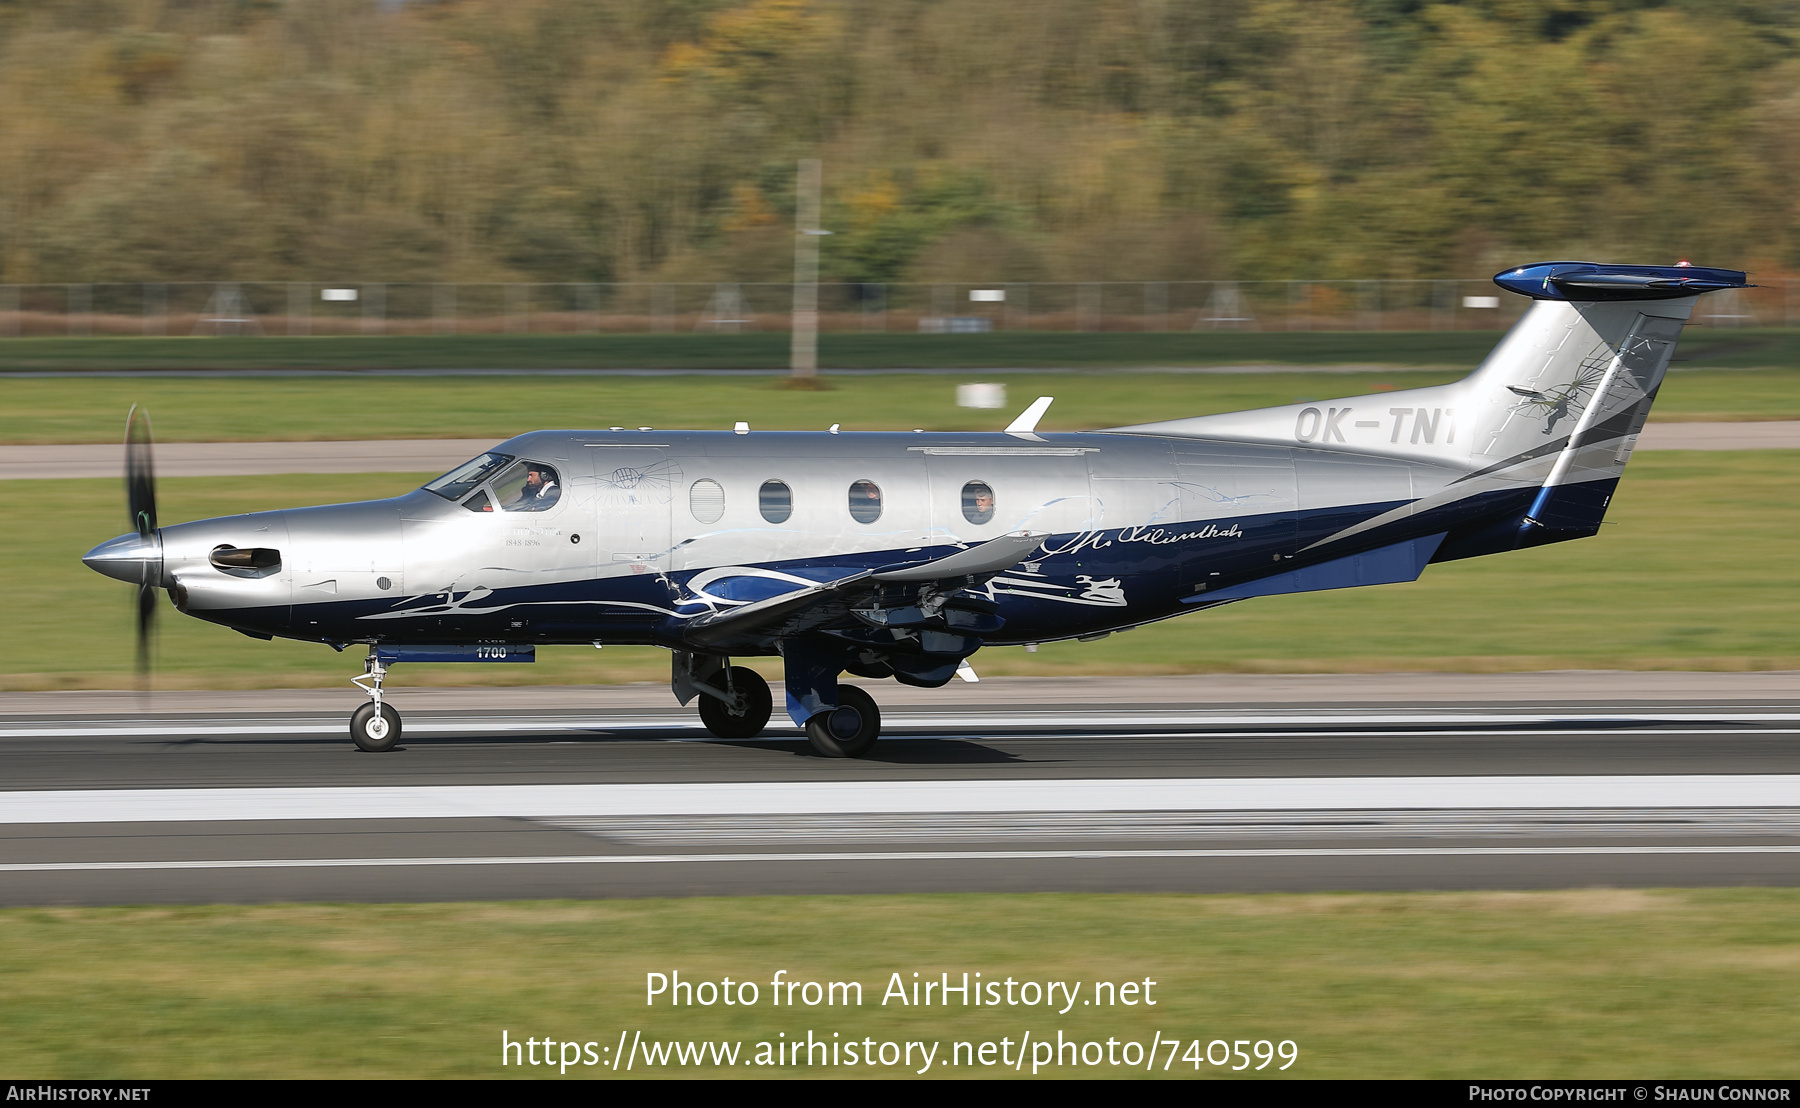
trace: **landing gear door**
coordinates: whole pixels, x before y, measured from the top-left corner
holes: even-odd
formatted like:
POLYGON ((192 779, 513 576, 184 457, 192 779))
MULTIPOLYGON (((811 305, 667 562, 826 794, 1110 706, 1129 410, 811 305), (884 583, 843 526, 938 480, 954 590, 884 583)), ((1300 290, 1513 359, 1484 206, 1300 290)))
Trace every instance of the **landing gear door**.
POLYGON ((665 573, 670 567, 671 513, 684 488, 681 468, 660 447, 589 445, 588 454, 593 466, 593 505, 596 513, 597 545, 595 552, 600 577, 622 574, 665 573))

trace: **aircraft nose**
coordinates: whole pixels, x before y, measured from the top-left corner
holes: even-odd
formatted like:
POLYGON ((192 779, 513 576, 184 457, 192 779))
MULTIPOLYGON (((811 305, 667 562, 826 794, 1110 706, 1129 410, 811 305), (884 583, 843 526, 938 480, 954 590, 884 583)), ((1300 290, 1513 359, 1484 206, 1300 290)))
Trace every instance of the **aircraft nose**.
POLYGON ((159 584, 162 574, 163 556, 160 542, 157 536, 146 539, 135 533, 129 533, 96 546, 81 558, 84 564, 103 575, 122 581, 135 584, 159 584))

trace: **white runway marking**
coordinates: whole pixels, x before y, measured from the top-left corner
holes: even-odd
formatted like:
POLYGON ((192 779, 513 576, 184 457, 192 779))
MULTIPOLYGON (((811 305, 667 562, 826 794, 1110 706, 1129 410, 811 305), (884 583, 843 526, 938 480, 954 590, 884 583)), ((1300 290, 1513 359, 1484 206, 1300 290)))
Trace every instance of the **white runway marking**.
MULTIPOLYGON (((153 738, 258 735, 280 736, 327 735, 347 737, 347 715, 342 719, 243 719, 204 722, 82 723, 21 728, 0 728, 0 739, 53 738, 137 737, 153 738)), ((692 730, 701 727, 699 720, 652 716, 618 716, 614 717, 530 717, 491 721, 462 719, 405 719, 402 726, 407 734, 467 734, 594 730, 692 730)), ((787 719, 772 719, 769 727, 786 729, 799 733, 787 719)))
POLYGON ((355 819, 536 818, 669 815, 879 813, 1317 810, 1322 809, 1547 809, 1800 807, 1800 775, 1568 776, 1014 780, 996 781, 854 781, 460 786, 0 791, 0 824, 355 819))
POLYGON ((1446 857, 1737 855, 1775 855, 1800 853, 1800 846, 1662 846, 1466 847, 1048 850, 884 851, 614 855, 518 856, 387 858, 197 860, 24 863, 0 864, 1 873, 340 868, 710 863, 719 864, 790 862, 1109 860, 1446 857))
MULTIPOLYGON (((1311 729, 1326 727, 1524 726, 1569 725, 1592 731, 1596 725, 1643 724, 1767 724, 1800 723, 1800 713, 1787 711, 1697 713, 1628 711, 1585 713, 1528 710, 1505 712, 1433 711, 1365 713, 1339 712, 1202 713, 1196 712, 1162 713, 1121 710, 1026 713, 1005 712, 883 715, 886 730, 942 730, 946 729, 1108 727, 1236 727, 1311 729)), ((345 735, 346 718, 246 718, 102 722, 86 721, 0 729, 0 738, 205 737, 232 735, 345 735)), ((424 716, 403 722, 408 734, 461 735, 567 731, 696 730, 701 726, 697 718, 663 715, 595 716, 555 715, 497 718, 424 716)), ((778 716, 770 721, 771 737, 795 737, 800 733, 786 718, 778 716)), ((1607 733, 1622 733, 1609 726, 1607 733)))

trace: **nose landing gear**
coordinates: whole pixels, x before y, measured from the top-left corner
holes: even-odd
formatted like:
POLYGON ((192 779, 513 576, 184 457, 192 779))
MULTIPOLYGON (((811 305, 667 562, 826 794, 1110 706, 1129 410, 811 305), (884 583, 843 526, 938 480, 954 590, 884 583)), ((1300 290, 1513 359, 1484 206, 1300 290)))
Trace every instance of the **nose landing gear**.
POLYGON ((353 743, 361 751, 374 753, 385 752, 394 748, 400 741, 402 728, 400 715, 392 706, 384 702, 381 685, 387 671, 380 656, 372 649, 365 663, 365 673, 359 677, 352 678, 352 682, 369 694, 371 702, 357 709, 350 721, 350 732, 353 743))
POLYGON ((391 705, 370 703, 359 707, 351 718, 350 729, 352 740, 359 749, 366 752, 385 752, 397 745, 401 736, 401 721, 398 713, 391 705))

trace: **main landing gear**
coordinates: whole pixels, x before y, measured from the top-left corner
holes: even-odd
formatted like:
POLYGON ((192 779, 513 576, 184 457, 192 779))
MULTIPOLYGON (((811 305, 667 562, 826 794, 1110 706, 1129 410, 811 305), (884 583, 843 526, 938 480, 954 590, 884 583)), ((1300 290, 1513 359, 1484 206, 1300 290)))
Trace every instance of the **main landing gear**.
POLYGON ((711 733, 721 739, 752 739, 764 730, 772 714, 773 704, 770 688, 761 675, 748 667, 731 666, 720 668, 695 689, 701 694, 698 709, 702 722, 711 733))
MULTIPOLYGON (((863 757, 871 750, 880 735, 880 711, 872 697, 858 686, 836 684, 838 667, 829 663, 797 673, 794 658, 789 658, 788 683, 789 714, 802 728, 812 748, 822 756, 834 758, 863 757), (805 691, 795 696, 803 681, 805 691)), ((670 685, 678 701, 685 705, 698 699, 697 710, 708 732, 723 740, 745 740, 762 734, 773 712, 773 699, 768 684, 754 669, 731 665, 728 658, 675 651, 670 685)))
POLYGON ((698 698, 698 713, 709 732, 720 739, 739 740, 757 737, 765 729, 773 710, 772 694, 766 681, 754 670, 741 666, 732 666, 727 658, 678 651, 672 654, 671 688, 679 703, 686 705, 698 698))
POLYGON ((837 688, 838 707, 812 715, 805 724, 805 733, 813 749, 822 756, 840 758, 865 756, 874 745, 880 734, 880 711, 873 698, 859 687, 840 684, 837 688))
POLYGON ((392 706, 384 702, 381 685, 387 670, 381 659, 372 649, 365 663, 365 674, 351 680, 370 695, 371 702, 357 709, 350 721, 351 739, 359 750, 375 753, 389 751, 399 743, 402 733, 401 716, 392 706))

